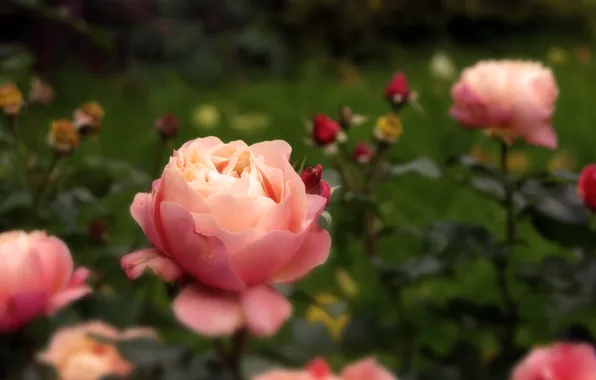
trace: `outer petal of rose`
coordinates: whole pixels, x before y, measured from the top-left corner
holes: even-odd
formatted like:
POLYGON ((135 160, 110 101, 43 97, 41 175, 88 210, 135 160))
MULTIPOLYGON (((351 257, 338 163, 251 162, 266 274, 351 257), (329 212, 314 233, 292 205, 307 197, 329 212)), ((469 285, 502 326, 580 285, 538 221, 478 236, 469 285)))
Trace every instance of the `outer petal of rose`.
POLYGON ((266 165, 278 168, 282 168, 284 162, 288 162, 291 154, 292 148, 286 141, 280 140, 275 140, 271 141, 267 141, 254 144, 249 147, 254 156, 258 158, 258 157, 262 156, 266 165))
POLYGON ((268 286, 258 286, 260 287, 251 288, 242 294, 242 305, 246 319, 247 327, 254 335, 268 337, 275 335, 284 323, 291 317, 292 311, 292 306, 286 298, 268 286))
POLYGON ((313 380, 313 377, 309 373, 305 371, 287 370, 273 370, 266 373, 253 377, 253 380, 313 380))
POLYGON ((162 254, 159 250, 152 248, 148 248, 128 254, 122 257, 121 262, 121 266, 125 271, 129 279, 133 280, 139 277, 148 269, 152 271, 156 275, 165 281, 174 281, 178 279, 182 276, 183 272, 182 268, 175 262, 162 254))
POLYGON ((209 213, 210 209, 208 205, 202 197, 195 191, 191 188, 179 172, 170 167, 166 167, 163 173, 161 182, 155 194, 154 205, 154 218, 159 221, 160 219, 160 203, 163 201, 173 202, 177 203, 190 212, 195 213, 209 213))
POLYGON ((0 332, 9 332, 23 326, 35 318, 44 314, 46 310, 48 302, 48 293, 37 291, 39 292, 26 292, 14 295, 8 302, 8 303, 0 316, 0 332))
POLYGON ((313 226, 307 236, 299 250, 291 258, 273 277, 273 282, 291 282, 295 281, 309 273, 315 267, 324 263, 328 258, 331 247, 331 238, 329 232, 325 230, 320 230, 313 226))
POLYGON ((164 248, 155 226, 151 212, 152 203, 151 194, 145 193, 138 193, 135 197, 131 206, 130 209, 131 214, 134 219, 141 227, 148 240, 156 247, 161 250, 164 248))
POLYGON ((267 281, 278 271, 285 266, 288 261, 293 257, 302 245, 307 236, 307 230, 299 234, 294 234, 288 231, 273 231, 261 237, 257 240, 251 243, 229 258, 231 264, 238 277, 248 286, 261 284, 267 281))
POLYGON ((235 291, 244 290, 246 286, 234 272, 228 260, 227 252, 223 244, 217 238, 196 233, 195 223, 192 215, 179 204, 171 202, 162 202, 161 209, 164 230, 171 250, 171 254, 179 265, 187 272, 206 285, 225 290, 235 291))
POLYGON ((83 267, 78 267, 73 273, 67 285, 68 288, 78 287, 84 285, 90 275, 90 271, 87 268, 83 267))
POLYGON ((74 264, 69 250, 65 243, 53 236, 49 236, 35 242, 35 249, 39 258, 42 271, 38 274, 43 277, 42 281, 49 287, 48 292, 54 293, 65 287, 70 279, 73 269, 74 264))
POLYGON ((191 146, 191 145, 195 146, 202 151, 206 150, 210 150, 215 147, 224 143, 218 138, 213 136, 203 138, 199 138, 189 141, 182 145, 180 149, 187 148, 191 146))
POLYGON ((313 223, 313 219, 317 218, 324 211, 327 201, 327 199, 321 196, 314 194, 307 194, 307 199, 308 205, 304 228, 313 223))
POLYGON ((82 286, 67 288, 60 292, 52 296, 49 301, 47 312, 48 315, 52 315, 59 310, 63 308, 73 302, 91 293, 93 291, 89 286, 83 285, 82 286))
POLYGON ((263 231, 285 230, 297 233, 302 229, 302 223, 306 218, 308 207, 307 195, 304 189, 304 185, 301 178, 293 181, 287 182, 284 191, 284 197, 280 203, 273 207, 265 214, 261 218, 256 228, 263 231))
POLYGON ((173 310, 176 317, 183 325, 202 335, 210 337, 224 336, 228 336, 234 333, 235 331, 244 326, 245 322, 240 302, 237 296, 223 293, 212 293, 205 289, 194 286, 188 286, 177 296, 173 303, 173 310))
POLYGON ((374 358, 366 358, 345 367, 341 375, 341 380, 359 380, 363 379, 372 380, 397 380, 397 377, 387 370, 379 365, 374 358))
POLYGON ((536 146, 543 147, 549 149, 556 149, 558 145, 558 139, 555 130, 549 125, 544 125, 535 132, 524 138, 528 143, 536 146))

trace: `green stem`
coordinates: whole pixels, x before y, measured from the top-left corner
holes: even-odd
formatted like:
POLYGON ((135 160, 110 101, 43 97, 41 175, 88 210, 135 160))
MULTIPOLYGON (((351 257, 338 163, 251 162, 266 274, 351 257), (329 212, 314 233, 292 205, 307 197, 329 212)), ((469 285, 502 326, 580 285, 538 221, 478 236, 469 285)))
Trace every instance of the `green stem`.
MULTIPOLYGON (((387 151, 388 145, 383 142, 378 142, 376 153, 370 163, 370 169, 363 185, 363 193, 365 197, 371 196, 376 188, 378 183, 381 166, 384 160, 384 156, 387 151)), ((369 257, 375 257, 378 253, 378 235, 376 227, 377 220, 377 216, 374 212, 366 211, 365 218, 365 242, 366 252, 369 257)))
POLYGON ((30 175, 29 158, 27 155, 26 148, 23 143, 19 136, 19 131, 17 119, 17 116, 8 116, 8 125, 11 133, 21 161, 24 166, 24 176, 25 184, 29 190, 31 190, 30 175))
POLYGON ((214 347, 217 354, 232 374, 234 380, 244 380, 242 372, 242 355, 244 351, 247 335, 247 329, 240 329, 233 335, 230 349, 226 350, 221 340, 217 339, 213 340, 214 347))
POLYGON ((43 196, 45 190, 50 180, 52 174, 58 163, 61 156, 56 153, 54 153, 48 169, 45 174, 34 196, 33 201, 33 207, 34 213, 37 213, 38 208, 43 196))
POLYGON ((496 255, 495 263, 497 271, 498 281, 506 305, 507 313, 510 319, 508 329, 503 341, 503 349, 505 355, 513 349, 515 334, 515 329, 518 317, 516 303, 509 288, 507 280, 507 272, 509 264, 509 257, 513 254, 515 242, 516 222, 516 213, 514 201, 514 191, 513 184, 509 178, 508 157, 508 147, 506 143, 501 142, 500 149, 500 161, 503 178, 503 184, 505 192, 505 197, 504 204, 506 215, 505 243, 507 248, 506 252, 496 255))

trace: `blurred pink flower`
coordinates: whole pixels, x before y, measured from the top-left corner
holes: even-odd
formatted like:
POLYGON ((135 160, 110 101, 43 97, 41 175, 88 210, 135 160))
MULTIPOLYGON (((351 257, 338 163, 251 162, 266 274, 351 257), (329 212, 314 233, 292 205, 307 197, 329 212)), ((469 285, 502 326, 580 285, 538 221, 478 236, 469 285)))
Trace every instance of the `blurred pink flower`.
POLYGON ((553 149, 557 147, 557 136, 551 125, 551 119, 558 94, 558 89, 552 71, 538 62, 502 60, 498 61, 481 61, 474 66, 464 70, 459 80, 452 88, 453 105, 450 110, 451 116, 467 128, 486 129, 488 133, 503 138, 505 142, 511 143, 520 137, 530 144, 553 149))
POLYGON ((246 327, 255 335, 272 336, 291 315, 291 304, 269 286, 274 283, 295 281, 326 260, 330 249, 330 234, 318 228, 317 219, 324 209, 327 200, 323 197, 306 192, 304 182, 289 163, 291 148, 285 141, 270 141, 247 146, 242 140, 225 144, 215 136, 189 141, 173 154, 163 172, 161 179, 154 181, 152 192, 137 194, 130 211, 154 247, 129 254, 122 259, 122 265, 130 279, 138 278, 147 268, 168 282, 185 277, 187 285, 173 302, 174 313, 183 324, 195 331, 206 336, 230 335, 239 328, 246 327))
POLYGON ((396 72, 388 83, 384 94, 385 98, 395 105, 400 105, 408 103, 412 94, 408 84, 408 80, 404 72, 396 72))
POLYGON ((587 344, 556 343, 550 346, 540 347, 534 349, 512 370, 511 380, 589 380, 593 379, 596 372, 596 353, 593 347, 587 344))
POLYGON ((335 375, 325 361, 321 358, 316 358, 302 370, 273 370, 264 374, 253 377, 253 380, 397 380, 397 377, 381 366, 377 362, 375 358, 366 358, 345 367, 340 375, 335 375))
POLYGON ((363 164, 369 163, 372 159, 374 155, 374 151, 372 147, 368 143, 364 142, 358 142, 354 147, 352 153, 353 159, 357 162, 363 164))
POLYGON ((67 246, 59 239, 40 231, 36 231, 29 233, 22 231, 11 231, 0 234, 0 302, 0 333, 5 333, 20 328, 35 318, 45 315, 50 315, 65 306, 91 292, 90 288, 84 284, 89 274, 88 269, 80 268, 73 272, 73 261, 67 246))
POLYGON ((132 364, 123 358, 112 341, 142 338, 150 338, 157 339, 157 335, 154 330, 147 328, 131 328, 121 332, 109 325, 101 321, 91 321, 79 325, 64 327, 54 333, 47 348, 36 356, 38 361, 52 365, 56 370, 60 380, 99 380, 107 376, 126 376, 134 369, 132 364), (107 340, 99 342, 97 338, 103 338, 107 340))

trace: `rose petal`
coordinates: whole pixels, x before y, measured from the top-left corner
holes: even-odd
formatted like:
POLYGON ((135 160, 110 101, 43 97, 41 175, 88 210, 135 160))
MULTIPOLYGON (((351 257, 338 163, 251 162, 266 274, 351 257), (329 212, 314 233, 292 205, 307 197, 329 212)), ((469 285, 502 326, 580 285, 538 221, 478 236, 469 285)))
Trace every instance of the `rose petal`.
POLYGON ((305 191, 304 184, 298 176, 294 181, 287 182, 285 187, 282 201, 261 216, 257 229, 263 231, 284 230, 296 233, 300 232, 303 228, 302 223, 305 220, 308 208, 308 203, 305 191))
POLYGON ((331 237, 327 230, 320 230, 314 225, 300 248, 292 257, 273 277, 273 282, 292 282, 306 275, 315 267, 322 264, 327 260, 331 247, 331 237))
POLYGON ((68 288, 54 295, 50 298, 48 307, 47 312, 48 315, 52 315, 61 309, 65 307, 71 303, 79 299, 84 297, 92 292, 92 289, 88 286, 83 285, 81 286, 68 288))
POLYGON ((49 292, 53 293, 58 291, 65 287, 70 279, 73 269, 74 264, 69 250, 65 243, 56 237, 51 236, 32 242, 35 251, 40 261, 39 264, 42 271, 37 274, 43 278, 39 278, 44 284, 44 288, 39 290, 48 289, 49 292))
POLYGON ((144 273, 146 269, 150 269, 154 274, 165 281, 175 281, 183 275, 183 271, 177 263, 165 256, 157 249, 150 248, 137 251, 123 256, 121 260, 121 266, 125 271, 129 279, 133 280, 139 277, 144 273))
POLYGON ((171 254, 182 268, 204 284, 225 290, 235 291, 244 290, 246 286, 234 272, 228 260, 226 249, 219 239, 197 233, 195 229, 195 223, 192 215, 180 205, 172 202, 161 202, 161 213, 163 220, 164 231, 167 237, 168 244, 171 249, 171 254))
POLYGON ((8 302, 0 317, 0 332, 9 332, 25 325, 35 318, 44 314, 46 310, 48 302, 48 293, 40 291, 34 292, 26 292, 15 294, 8 302))
POLYGON ((254 144, 249 147, 252 153, 256 158, 263 157, 265 165, 278 168, 282 168, 285 162, 288 162, 291 154, 292 148, 288 143, 282 140, 275 140, 271 141, 267 141, 254 144))
POLYGON ((70 280, 67 285, 67 288, 71 288, 78 287, 84 285, 90 275, 90 271, 86 268, 82 267, 80 267, 75 270, 70 279, 70 280))
POLYGON ((177 296, 173 303, 173 310, 176 317, 183 325, 200 334, 208 337, 229 336, 244 325, 245 321, 239 299, 235 296, 223 293, 214 293, 197 286, 188 286, 177 296))
POLYGON ((152 199, 152 195, 147 193, 137 193, 130 208, 130 212, 135 221, 139 224, 148 240, 156 247, 161 250, 165 249, 157 232, 151 213, 151 209, 153 201, 152 199))
POLYGON ((292 312, 292 306, 286 298, 268 286, 258 286, 260 287, 251 288, 242 294, 242 305, 246 319, 248 329, 254 334, 258 336, 269 337, 274 335, 291 316, 292 312))
POLYGON ((346 366, 343 371, 341 376, 342 380, 360 380, 364 379, 369 380, 397 380, 397 377, 377 363, 376 359, 372 358, 366 358, 350 365, 346 366))
POLYGON ((187 148, 191 146, 196 146, 200 151, 210 150, 219 145, 222 145, 223 143, 219 138, 212 136, 202 138, 198 138, 194 140, 188 141, 179 148, 182 149, 187 148))

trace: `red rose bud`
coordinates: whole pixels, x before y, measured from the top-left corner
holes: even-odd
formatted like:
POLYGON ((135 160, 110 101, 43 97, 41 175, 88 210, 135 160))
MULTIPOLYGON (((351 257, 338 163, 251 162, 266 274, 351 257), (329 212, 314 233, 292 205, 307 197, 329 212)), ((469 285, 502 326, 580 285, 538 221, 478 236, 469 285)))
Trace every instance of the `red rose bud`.
POLYGON ((327 199, 327 206, 330 200, 331 194, 331 189, 329 184, 324 180, 322 180, 322 174, 323 168, 319 163, 314 167, 308 167, 302 172, 301 177, 305 185, 305 189, 307 193, 319 195, 327 199))
POLYGON ((332 371, 328 364, 327 364, 323 358, 317 357, 308 364, 306 368, 307 372, 311 375, 312 378, 317 379, 323 379, 327 378, 332 375, 332 371))
POLYGON ((168 113, 156 120, 155 124, 155 128, 164 140, 170 139, 174 137, 178 134, 179 130, 179 123, 178 119, 174 114, 168 113))
POLYGON ((581 172, 579 177, 578 188, 578 192, 583 201, 585 206, 593 212, 596 212, 596 164, 590 164, 584 168, 581 172))
POLYGON ((303 170, 301 177, 305 185, 306 192, 311 193, 320 183, 322 179, 322 172, 323 168, 321 164, 316 164, 315 168, 311 167, 308 167, 303 170))
POLYGON ((322 114, 314 115, 313 122, 312 139, 317 145, 321 146, 325 146, 334 143, 338 138, 340 130, 340 126, 337 122, 330 118, 326 115, 322 114))
POLYGON ((407 78, 404 73, 398 71, 392 78, 389 82, 387 87, 385 91, 385 97, 395 106, 399 106, 407 103, 410 97, 411 92, 408 85, 407 78))
POLYGON ((353 159, 358 162, 364 164, 370 162, 374 154, 373 150, 370 145, 364 142, 359 142, 354 148, 352 153, 353 155, 353 159))

